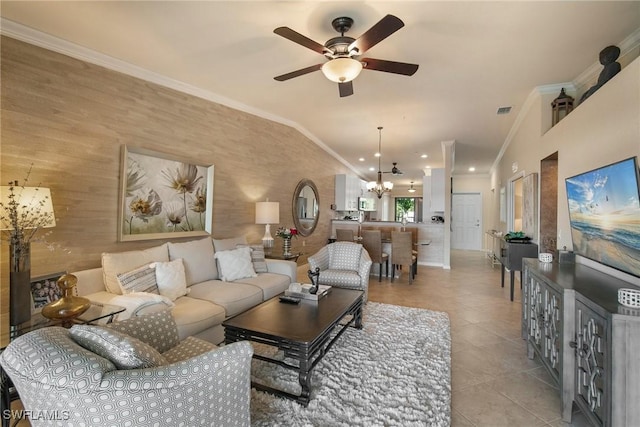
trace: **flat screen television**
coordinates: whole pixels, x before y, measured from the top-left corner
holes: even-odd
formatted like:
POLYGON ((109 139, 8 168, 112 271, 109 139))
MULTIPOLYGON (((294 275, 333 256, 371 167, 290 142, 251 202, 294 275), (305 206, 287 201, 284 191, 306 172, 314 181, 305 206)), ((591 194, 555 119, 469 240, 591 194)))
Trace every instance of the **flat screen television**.
POLYGON ((640 194, 638 166, 636 156, 628 159, 592 170, 566 179, 566 184, 573 249, 576 254, 640 278, 640 194))

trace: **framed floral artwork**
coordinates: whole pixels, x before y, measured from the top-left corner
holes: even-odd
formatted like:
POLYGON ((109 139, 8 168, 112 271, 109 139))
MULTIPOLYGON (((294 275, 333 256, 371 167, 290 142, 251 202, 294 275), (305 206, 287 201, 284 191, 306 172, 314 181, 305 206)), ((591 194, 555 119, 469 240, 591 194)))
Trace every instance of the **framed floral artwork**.
POLYGON ((121 188, 118 227, 119 241, 128 241, 172 238, 207 235, 211 234, 213 203, 214 165, 202 165, 190 163, 178 158, 145 149, 123 146, 121 164, 121 188))
POLYGON ((30 283, 32 302, 32 314, 40 313, 43 307, 51 302, 58 300, 62 296, 60 289, 57 285, 57 280, 67 272, 60 272, 38 277, 31 279, 30 283))

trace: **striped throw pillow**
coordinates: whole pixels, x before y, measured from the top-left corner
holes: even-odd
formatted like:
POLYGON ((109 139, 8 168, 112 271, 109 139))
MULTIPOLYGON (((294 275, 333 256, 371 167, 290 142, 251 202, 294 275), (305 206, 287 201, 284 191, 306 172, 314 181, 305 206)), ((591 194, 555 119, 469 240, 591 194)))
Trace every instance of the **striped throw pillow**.
POLYGON ((128 272, 119 274, 116 276, 123 295, 135 292, 146 292, 160 295, 159 290, 157 285, 155 268, 151 268, 148 264, 142 266, 128 272))
POLYGON ((253 245, 237 244, 236 248, 244 247, 248 246, 251 250, 251 259, 255 273, 267 273, 268 271, 267 265, 266 263, 264 249, 262 245, 253 245))

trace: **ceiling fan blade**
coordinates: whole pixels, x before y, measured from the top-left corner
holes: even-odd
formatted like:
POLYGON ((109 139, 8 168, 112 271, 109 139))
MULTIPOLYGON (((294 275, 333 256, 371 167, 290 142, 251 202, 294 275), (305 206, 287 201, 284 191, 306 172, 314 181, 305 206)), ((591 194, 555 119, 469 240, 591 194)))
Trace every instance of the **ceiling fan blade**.
POLYGON ((278 76, 274 77, 275 80, 280 81, 284 81, 300 76, 319 70, 320 70, 323 64, 317 64, 312 66, 301 69, 288 73, 278 76))
POLYGON ((418 70, 419 66, 420 65, 407 63, 383 60, 371 58, 364 58, 359 60, 363 63, 365 69, 392 73, 404 75, 411 76, 418 70))
POLYGON ((344 97, 348 96, 353 95, 354 91, 353 90, 353 86, 352 81, 348 81, 350 82, 342 83, 338 83, 339 89, 340 97, 344 97))
POLYGON ((318 43, 299 33, 287 27, 279 27, 274 29, 274 33, 305 47, 314 51, 323 55, 327 50, 323 45, 318 43))
POLYGON ((382 19, 356 40, 349 45, 348 51, 350 52, 354 49, 358 50, 360 55, 404 26, 403 21, 393 15, 389 14, 382 18, 382 19))
POLYGON ((403 173, 397 166, 397 162, 394 162, 391 171, 386 171, 382 173, 390 173, 394 175, 403 175, 403 173))

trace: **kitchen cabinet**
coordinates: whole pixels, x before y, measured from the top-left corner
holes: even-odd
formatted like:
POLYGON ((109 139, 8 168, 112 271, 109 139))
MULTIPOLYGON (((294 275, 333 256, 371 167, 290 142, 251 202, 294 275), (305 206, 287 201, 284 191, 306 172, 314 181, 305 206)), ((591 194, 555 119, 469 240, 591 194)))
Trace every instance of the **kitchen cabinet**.
POLYGON ((335 177, 335 203, 337 211, 354 211, 358 210, 358 197, 360 197, 362 193, 361 186, 361 180, 355 176, 343 174, 337 174, 335 177))

